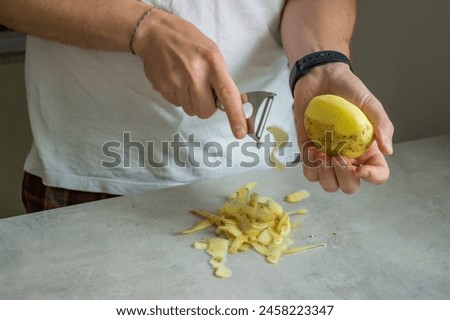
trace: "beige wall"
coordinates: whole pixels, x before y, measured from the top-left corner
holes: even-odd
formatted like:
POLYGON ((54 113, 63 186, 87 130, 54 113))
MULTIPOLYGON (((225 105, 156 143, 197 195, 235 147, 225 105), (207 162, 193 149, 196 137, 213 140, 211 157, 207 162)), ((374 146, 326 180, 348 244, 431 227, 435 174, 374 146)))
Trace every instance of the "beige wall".
POLYGON ((381 0, 371 1, 359 1, 359 15, 353 43, 354 63, 355 71, 383 103, 396 127, 395 141, 403 141, 450 132, 450 1, 446 0, 425 1, 421 0, 381 0))
MULTIPOLYGON (((425 1, 421 0, 379 0, 375 1, 359 1, 359 15, 353 43, 353 62, 355 71, 384 104, 396 126, 395 141, 403 141, 450 132, 450 18, 450 1, 446 0, 425 1)), ((20 183, 24 158, 31 143, 31 138, 25 103, 23 76, 23 64, 16 64, 7 66, 0 66, 0 145, 1 151, 0 164, 0 217, 23 212, 20 200, 20 183)))

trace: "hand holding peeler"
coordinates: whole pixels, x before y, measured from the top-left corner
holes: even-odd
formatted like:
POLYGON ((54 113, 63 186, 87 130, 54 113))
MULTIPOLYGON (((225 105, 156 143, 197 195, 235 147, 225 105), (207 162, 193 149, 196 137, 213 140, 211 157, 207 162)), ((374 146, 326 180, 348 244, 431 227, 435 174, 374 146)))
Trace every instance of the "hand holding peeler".
MULTIPOLYGON (((246 118, 248 133, 248 135, 256 141, 258 150, 261 146, 261 141, 262 135, 265 129, 266 122, 275 96, 277 95, 273 92, 259 91, 243 93, 241 95, 242 105, 248 103, 253 107, 252 113, 250 117, 246 118)), ((215 95, 215 103, 216 107, 220 110, 225 111, 223 106, 215 95)))

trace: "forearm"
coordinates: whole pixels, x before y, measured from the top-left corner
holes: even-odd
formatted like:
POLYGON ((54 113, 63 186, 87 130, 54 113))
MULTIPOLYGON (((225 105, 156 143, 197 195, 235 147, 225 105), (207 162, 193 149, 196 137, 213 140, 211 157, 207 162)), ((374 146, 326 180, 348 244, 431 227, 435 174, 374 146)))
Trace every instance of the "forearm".
POLYGON ((312 52, 323 50, 336 50, 350 56, 350 41, 355 23, 356 17, 356 0, 287 0, 283 13, 281 24, 281 31, 283 44, 290 66, 302 57, 312 52))
POLYGON ((82 47, 106 50, 124 51, 129 50, 129 43, 134 26, 149 7, 142 2, 130 0, 75 0, 48 0, 44 1, 28 0, 0 0, 0 23, 22 32, 47 39, 82 47))

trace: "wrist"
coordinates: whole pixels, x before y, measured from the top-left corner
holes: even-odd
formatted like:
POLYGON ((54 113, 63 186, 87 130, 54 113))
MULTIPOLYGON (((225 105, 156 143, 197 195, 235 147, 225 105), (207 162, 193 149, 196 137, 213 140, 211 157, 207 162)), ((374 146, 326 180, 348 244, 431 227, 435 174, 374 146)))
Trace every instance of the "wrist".
POLYGON ((147 10, 144 12, 139 21, 136 22, 135 29, 130 40, 130 51, 134 54, 142 58, 143 55, 147 46, 152 43, 153 34, 156 32, 157 26, 161 24, 160 22, 161 18, 160 15, 165 12, 155 7, 148 6, 147 10))
POLYGON ((351 66, 349 58, 344 54, 340 52, 331 50, 326 50, 324 51, 317 51, 306 55, 295 62, 291 69, 289 80, 289 84, 293 98, 294 96, 294 90, 297 83, 301 78, 317 68, 322 71, 326 71, 334 68, 319 68, 323 66, 338 64, 345 66, 351 70, 351 66))
MULTIPOLYGON (((304 101, 304 98, 308 99, 312 99, 314 96, 327 93, 340 95, 343 91, 340 91, 341 85, 345 83, 349 83, 354 76, 350 68, 347 64, 335 62, 337 63, 332 63, 318 66, 310 71, 309 73, 299 79, 294 88, 294 100, 304 101)), ((303 103, 306 103, 305 108, 309 100, 303 103)))
POLYGON ((324 44, 316 43, 310 43, 306 46, 302 46, 295 54, 296 55, 291 55, 289 61, 291 69, 295 62, 303 57, 308 55, 312 53, 324 51, 334 51, 339 52, 346 56, 346 57, 350 58, 350 48, 347 42, 343 42, 339 44, 337 43, 328 43, 324 44))

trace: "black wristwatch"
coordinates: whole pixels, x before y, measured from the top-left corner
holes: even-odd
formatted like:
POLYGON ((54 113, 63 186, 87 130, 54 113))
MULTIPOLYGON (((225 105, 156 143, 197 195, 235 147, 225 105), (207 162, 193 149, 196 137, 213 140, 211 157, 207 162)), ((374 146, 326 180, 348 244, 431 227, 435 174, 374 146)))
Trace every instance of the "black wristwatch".
POLYGON ((345 63, 350 66, 351 71, 352 70, 351 65, 349 58, 345 55, 339 52, 335 51, 320 51, 309 54, 298 60, 296 62, 292 68, 290 74, 289 82, 291 93, 294 98, 294 89, 297 82, 300 78, 308 73, 312 68, 316 66, 334 62, 340 62, 345 63))

